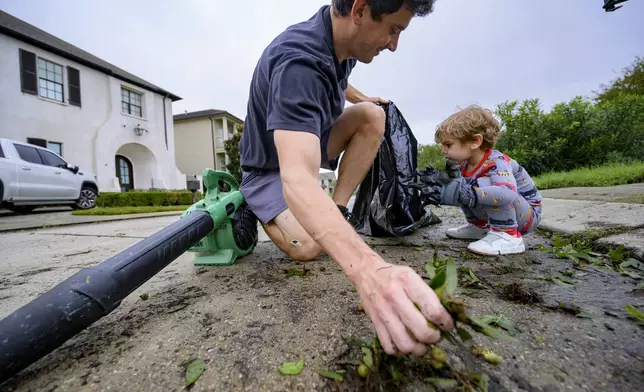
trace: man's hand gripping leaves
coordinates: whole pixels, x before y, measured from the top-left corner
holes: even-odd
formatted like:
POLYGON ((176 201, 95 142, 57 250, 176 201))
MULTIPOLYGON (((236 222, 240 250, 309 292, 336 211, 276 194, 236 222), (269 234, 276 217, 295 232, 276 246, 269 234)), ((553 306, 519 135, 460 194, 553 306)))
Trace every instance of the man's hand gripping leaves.
MULTIPOLYGON (((486 373, 458 372, 449 365, 446 352, 436 344, 431 346, 423 357, 414 359, 409 356, 391 356, 384 353, 376 336, 371 343, 348 339, 344 339, 350 347, 357 344, 357 350, 354 361, 358 375, 367 379, 366 390, 376 390, 378 385, 384 382, 405 383, 407 376, 416 377, 421 376, 423 380, 437 387, 458 386, 464 391, 487 391, 489 379, 486 373)), ((430 285, 452 317, 456 327, 455 332, 441 332, 444 339, 464 349, 463 343, 473 339, 471 331, 493 338, 509 338, 495 324, 495 318, 489 316, 475 317, 467 314, 465 304, 459 299, 453 297, 458 285, 458 272, 454 259, 450 257, 440 257, 435 249, 433 258, 424 266, 430 285)), ((472 344, 470 351, 474 356, 483 358, 488 362, 495 365, 501 364, 501 358, 481 344, 472 344)), ((464 359, 466 364, 473 366, 471 360, 464 359)), ((429 327, 438 328, 429 322, 429 327)), ((413 338, 413 332, 407 331, 413 338)))

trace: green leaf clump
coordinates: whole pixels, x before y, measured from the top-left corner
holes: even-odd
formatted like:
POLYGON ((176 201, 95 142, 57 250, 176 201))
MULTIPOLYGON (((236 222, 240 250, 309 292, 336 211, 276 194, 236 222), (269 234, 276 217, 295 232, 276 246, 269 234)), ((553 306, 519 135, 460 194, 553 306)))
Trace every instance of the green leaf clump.
MULTIPOLYGON (((487 392, 489 377, 484 373, 463 372, 450 366, 448 355, 444 349, 437 344, 431 345, 423 357, 414 357, 407 355, 389 355, 384 352, 377 337, 369 341, 352 338, 342 338, 349 347, 346 360, 342 362, 352 368, 358 378, 364 380, 362 390, 369 391, 382 390, 383 386, 390 386, 394 389, 401 389, 406 382, 416 374, 423 374, 422 380, 428 384, 428 389, 437 388, 457 388, 462 391, 477 392, 487 392)), ((440 257, 435 248, 433 258, 425 264, 424 269, 428 278, 428 285, 437 295, 454 320, 455 332, 440 331, 443 337, 447 342, 461 346, 463 342, 474 341, 474 334, 479 333, 491 338, 510 338, 518 332, 513 322, 505 316, 497 314, 478 317, 472 316, 467 313, 465 304, 455 296, 460 279, 466 279, 468 283, 482 284, 471 269, 457 268, 455 261, 452 257, 440 257)), ((471 349, 462 350, 493 365, 499 365, 502 361, 500 356, 480 344, 472 344, 471 349)), ((437 329, 429 320, 428 325, 437 329)))
POLYGON ((625 307, 626 312, 631 316, 638 325, 644 326, 644 313, 631 304, 627 304, 625 307))
MULTIPOLYGON (((430 280, 429 285, 434 291, 440 299, 441 303, 451 315, 456 324, 460 323, 466 325, 476 332, 481 333, 491 338, 505 338, 506 336, 498 331, 493 324, 494 318, 484 318, 471 316, 467 313, 465 304, 459 299, 452 297, 458 286, 458 273, 454 259, 450 257, 443 258, 439 257, 437 248, 435 249, 433 258, 426 264, 425 269, 430 280)), ((456 337, 453 333, 441 332, 444 338, 450 341, 454 342, 456 337)), ((458 335, 464 341, 470 340, 471 336, 460 331, 458 335)))
POLYGON ((202 374, 205 370, 205 362, 200 359, 196 359, 188 364, 185 375, 185 386, 187 387, 191 385, 198 380, 198 379, 202 374))
POLYGON ((304 359, 302 358, 296 362, 283 362, 279 368, 279 372, 283 375, 299 375, 301 372, 304 366, 304 359))

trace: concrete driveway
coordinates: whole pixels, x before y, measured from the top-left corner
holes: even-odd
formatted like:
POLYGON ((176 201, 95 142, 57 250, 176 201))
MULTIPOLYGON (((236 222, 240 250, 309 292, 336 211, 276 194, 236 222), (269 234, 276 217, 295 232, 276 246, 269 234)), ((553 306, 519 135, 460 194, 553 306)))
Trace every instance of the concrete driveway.
MULTIPOLYGON (((344 336, 370 340, 374 335, 368 316, 357 310, 359 298, 349 280, 325 254, 315 262, 294 264, 269 242, 260 242, 254 253, 227 267, 194 267, 191 254, 187 252, 133 292, 115 311, 104 317, 3 386, 12 391, 51 390, 79 391, 154 390, 184 390, 185 364, 194 359, 204 359, 207 368, 192 391, 251 391, 266 390, 365 391, 365 382, 348 362, 344 336), (283 376, 278 372, 281 362, 305 360, 305 366, 300 376, 283 376), (347 369, 343 386, 319 376, 318 370, 347 369)), ((607 391, 643 390, 644 347, 638 325, 627 319, 623 306, 633 302, 634 281, 611 271, 593 271, 579 278, 578 285, 563 287, 539 278, 571 267, 571 263, 540 252, 535 245, 550 241, 538 235, 527 237, 527 254, 493 260, 464 256, 467 242, 445 239, 444 230, 462 222, 462 215, 452 207, 437 211, 445 223, 423 229, 401 239, 367 238, 367 242, 388 262, 409 266, 420 274, 436 248, 442 256, 452 256, 460 266, 469 266, 489 288, 515 283, 531 285, 549 306, 564 301, 594 312, 590 320, 504 299, 496 290, 482 290, 474 297, 463 296, 476 316, 500 312, 517 326, 517 339, 491 341, 476 335, 476 343, 483 343, 504 359, 500 366, 481 365, 490 377, 490 390, 607 391)), ((84 267, 94 266, 175 221, 178 217, 153 218, 5 233, 0 233, 0 320, 84 267)), ((450 363, 471 363, 471 352, 443 342, 450 363)), ((404 373, 412 383, 405 391, 428 390, 423 381, 429 373, 408 369, 404 373)))
POLYGON ((181 211, 162 212, 149 214, 139 214, 104 216, 84 216, 72 215, 72 208, 42 208, 28 214, 17 214, 7 210, 0 210, 0 232, 47 228, 53 227, 114 221, 165 216, 176 216, 181 214, 181 211))

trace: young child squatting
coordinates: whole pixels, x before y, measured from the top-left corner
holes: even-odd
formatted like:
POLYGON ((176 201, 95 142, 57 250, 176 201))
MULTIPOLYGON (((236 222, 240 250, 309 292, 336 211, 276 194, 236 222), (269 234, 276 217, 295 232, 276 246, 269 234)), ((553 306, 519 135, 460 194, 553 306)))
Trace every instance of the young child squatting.
POLYGON ((468 249, 473 252, 484 255, 495 255, 521 253, 525 251, 522 235, 532 232, 540 223, 542 211, 542 198, 530 176, 518 162, 494 148, 500 132, 500 125, 489 110, 473 105, 451 115, 438 126, 435 135, 435 141, 441 144, 443 156, 459 165, 450 173, 450 182, 458 181, 459 185, 443 184, 440 204, 458 205, 463 212, 467 221, 465 225, 447 230, 447 235, 452 238, 478 240, 469 244, 468 249))

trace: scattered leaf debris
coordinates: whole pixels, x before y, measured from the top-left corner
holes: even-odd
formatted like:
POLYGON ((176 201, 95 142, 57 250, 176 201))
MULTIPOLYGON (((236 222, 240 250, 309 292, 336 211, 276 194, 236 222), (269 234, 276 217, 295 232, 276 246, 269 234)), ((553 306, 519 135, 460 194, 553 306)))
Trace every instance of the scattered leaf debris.
POLYGON ((186 369, 185 378, 185 386, 187 387, 195 383, 205 370, 205 362, 200 359, 196 359, 189 363, 186 369))
POLYGON ((283 375, 299 375, 301 372, 304 366, 304 360, 305 359, 301 358, 296 362, 283 362, 280 367, 279 372, 283 375))
POLYGON ((329 371, 321 370, 317 372, 320 376, 333 380, 340 382, 343 382, 344 378, 340 373, 345 372, 341 370, 339 371, 329 371))
POLYGON ((287 277, 298 276, 304 278, 308 277, 310 274, 311 270, 306 268, 304 265, 302 269, 295 268, 285 269, 284 272, 285 273, 287 277))
POLYGON ((626 312, 628 313, 631 318, 635 321, 635 323, 641 326, 644 326, 644 313, 631 304, 627 304, 625 307, 626 312))

